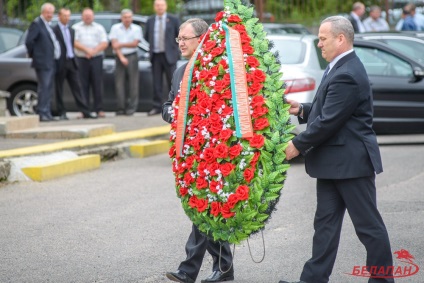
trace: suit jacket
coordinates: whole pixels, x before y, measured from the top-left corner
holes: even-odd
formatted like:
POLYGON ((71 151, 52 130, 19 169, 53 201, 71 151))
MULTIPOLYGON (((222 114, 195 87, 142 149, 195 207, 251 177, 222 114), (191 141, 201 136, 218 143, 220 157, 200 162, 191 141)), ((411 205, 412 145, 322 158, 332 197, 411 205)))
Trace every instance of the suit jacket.
POLYGON ((25 43, 29 57, 32 58, 32 62, 31 66, 36 69, 49 69, 55 67, 54 50, 54 44, 52 40, 49 32, 43 21, 40 17, 37 17, 31 24, 28 31, 25 43))
MULTIPOLYGON (((175 40, 176 37, 178 37, 180 23, 178 19, 174 16, 167 14, 165 32, 165 54, 168 64, 175 64, 180 58, 180 51, 178 45, 175 40)), ((150 60, 154 59, 153 58, 154 40, 154 30, 156 14, 149 17, 144 30, 144 38, 149 42, 150 46, 150 60)))
POLYGON ((172 119, 169 110, 172 106, 174 100, 179 90, 181 81, 182 81, 185 70, 188 63, 188 62, 181 66, 174 72, 171 85, 171 91, 170 89, 168 100, 163 104, 162 109, 162 116, 163 120, 169 123, 172 123, 172 119))
POLYGON ((351 16, 353 15, 349 15, 348 18, 348 19, 351 23, 353 27, 355 33, 359 33, 359 29, 357 21, 351 16))
POLYGON ((307 123, 307 129, 292 140, 293 144, 305 157, 305 163, 306 171, 311 177, 325 179, 343 179, 370 176, 382 172, 382 162, 376 136, 372 128, 373 118, 373 106, 372 93, 367 74, 362 63, 353 51, 340 59, 320 84, 313 102, 304 104, 303 119, 299 118, 300 123, 307 123))
MULTIPOLYGON (((56 60, 57 62, 57 70, 61 70, 62 68, 65 64, 67 53, 66 45, 65 42, 64 37, 59 24, 56 24, 52 29, 55 34, 60 46, 61 52, 60 58, 56 60)), ((75 34, 75 30, 72 28, 68 27, 70 32, 71 37, 71 41, 72 47, 74 46, 75 34)), ((77 67, 76 60, 73 60, 74 66, 77 67)))

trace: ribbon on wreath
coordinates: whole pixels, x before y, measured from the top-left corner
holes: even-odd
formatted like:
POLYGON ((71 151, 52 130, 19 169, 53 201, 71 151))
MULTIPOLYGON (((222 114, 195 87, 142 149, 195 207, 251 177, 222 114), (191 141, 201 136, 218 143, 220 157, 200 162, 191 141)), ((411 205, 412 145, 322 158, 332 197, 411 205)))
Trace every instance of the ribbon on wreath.
MULTIPOLYGON (((243 52, 240 35, 238 31, 229 27, 225 23, 222 26, 226 34, 226 49, 228 58, 228 62, 230 74, 230 84, 231 90, 236 132, 237 138, 248 138, 253 137, 253 130, 250 112, 248 96, 248 90, 243 52)), ((175 147, 176 145, 176 157, 179 158, 182 156, 183 146, 185 135, 187 120, 188 107, 190 99, 190 93, 194 64, 196 59, 205 39, 205 36, 190 59, 186 67, 181 85, 179 107, 177 122, 175 147)))

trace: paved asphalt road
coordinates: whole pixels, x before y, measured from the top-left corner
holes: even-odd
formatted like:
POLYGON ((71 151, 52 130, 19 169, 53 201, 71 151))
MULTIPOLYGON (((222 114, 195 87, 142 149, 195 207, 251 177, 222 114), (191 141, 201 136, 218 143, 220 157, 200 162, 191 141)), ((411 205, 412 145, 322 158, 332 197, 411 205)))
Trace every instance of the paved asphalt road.
MULTIPOLYGON (((102 164, 100 169, 42 183, 28 182, 0 185, 0 282, 147 282, 152 283, 169 282, 164 275, 166 271, 174 271, 184 256, 184 245, 190 230, 191 224, 183 212, 175 195, 169 158, 164 154, 144 159, 126 159, 102 164)), ((235 283, 276 283, 279 279, 297 280, 304 262, 310 255, 313 230, 312 223, 316 203, 314 186, 315 180, 306 175, 302 161, 297 161, 291 168, 278 206, 264 232, 266 251, 265 260, 260 264, 253 263, 246 241, 235 248, 235 283)), ((395 282, 424 283, 424 171, 423 145, 381 146, 385 172, 377 177, 379 208, 388 228, 393 252, 406 248, 415 258, 415 263, 422 269, 416 276, 400 279, 395 282)), ((354 266, 365 265, 365 250, 357 238, 348 215, 346 215, 338 257, 330 282, 339 283, 368 282, 363 278, 353 277, 345 274, 352 272, 354 266)), ((262 239, 256 236, 250 240, 253 258, 257 261, 262 255, 262 239)), ((197 283, 211 272, 211 258, 206 255, 197 283)), ((402 265, 396 258, 395 265, 402 265)))

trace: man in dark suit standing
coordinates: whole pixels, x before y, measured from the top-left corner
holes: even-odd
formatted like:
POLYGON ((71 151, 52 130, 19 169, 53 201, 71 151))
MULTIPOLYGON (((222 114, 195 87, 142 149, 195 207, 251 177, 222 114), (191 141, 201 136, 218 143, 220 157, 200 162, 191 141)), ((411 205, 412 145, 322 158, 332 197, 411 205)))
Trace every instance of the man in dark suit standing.
POLYGON ((324 20, 320 25, 318 46, 322 51, 322 56, 329 64, 312 103, 301 104, 296 101, 286 100, 291 105, 289 113, 299 116, 299 123, 307 123, 307 129, 292 140, 285 151, 288 161, 301 153, 305 158, 306 171, 312 177, 317 179, 317 206, 314 222, 315 233, 313 239, 312 258, 305 263, 299 282, 318 283, 328 282, 336 257, 344 215, 347 208, 357 235, 367 251, 366 266, 370 267, 371 276, 368 282, 394 282, 389 267, 393 265, 389 237, 383 221, 377 208, 376 198, 375 175, 382 172, 382 163, 375 133, 372 128, 373 116, 373 103, 369 80, 363 65, 353 50, 354 31, 350 22, 345 17, 335 16, 324 20), (388 278, 372 278, 384 275, 388 278))
POLYGON ((61 56, 56 60, 57 66, 57 70, 55 79, 56 91, 56 100, 58 113, 61 120, 68 120, 63 100, 63 90, 64 80, 67 79, 78 108, 82 113, 82 118, 96 118, 96 115, 90 113, 88 105, 83 96, 81 90, 81 85, 79 77, 77 64, 73 48, 74 42, 75 31, 69 27, 68 23, 69 23, 71 12, 69 8, 61 8, 58 14, 59 22, 53 29, 61 48, 61 56))
MULTIPOLYGON (((192 224, 192 231, 187 241, 185 249, 187 256, 185 260, 181 262, 177 271, 166 273, 167 278, 173 281, 184 283, 194 283, 198 275, 206 250, 213 256, 213 270, 212 274, 200 282, 204 283, 230 281, 234 280, 234 272, 232 264, 232 257, 231 250, 228 243, 221 244, 217 242, 213 242, 200 232, 196 226, 192 224)), ((208 24, 202 19, 195 18, 186 21, 181 25, 177 40, 183 57, 189 59, 195 52, 199 44, 199 37, 208 31, 208 24)), ((163 120, 172 124, 173 118, 171 114, 173 102, 178 93, 180 86, 187 64, 187 63, 175 70, 172 80, 171 88, 168 101, 163 104, 161 112, 163 120)))
POLYGON ((365 6, 363 3, 359 2, 355 2, 352 7, 352 10, 348 18, 352 25, 355 33, 361 33, 366 32, 366 29, 362 21, 362 18, 365 13, 365 6))
POLYGON ((51 113, 51 100, 54 89, 55 65, 55 59, 58 59, 60 55, 60 47, 55 35, 50 25, 50 22, 54 14, 55 8, 51 3, 44 3, 41 7, 41 15, 34 20, 29 27, 25 43, 29 57, 32 58, 32 62, 31 66, 35 69, 37 77, 38 85, 37 89, 38 97, 37 113, 38 113, 40 121, 45 122, 54 120, 51 113))
POLYGON ((153 109, 147 115, 153 115, 161 113, 161 106, 164 101, 163 96, 163 75, 165 72, 168 88, 168 92, 171 85, 172 76, 176 68, 176 63, 180 57, 180 53, 175 39, 178 35, 178 29, 180 24, 179 20, 175 17, 166 13, 167 9, 167 4, 166 0, 154 0, 154 8, 156 15, 151 16, 147 21, 144 32, 144 38, 150 43, 150 58, 152 65, 152 71, 154 87, 153 109))

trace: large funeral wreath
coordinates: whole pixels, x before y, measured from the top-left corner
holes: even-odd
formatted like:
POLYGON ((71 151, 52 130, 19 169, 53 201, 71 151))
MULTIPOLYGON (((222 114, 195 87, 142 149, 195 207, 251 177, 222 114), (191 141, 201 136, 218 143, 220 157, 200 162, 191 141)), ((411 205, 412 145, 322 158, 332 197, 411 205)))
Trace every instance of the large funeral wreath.
POLYGON ((174 120, 171 126, 171 148, 169 152, 176 180, 177 195, 181 200, 184 211, 195 225, 203 232, 215 240, 237 243, 263 228, 279 199, 289 165, 286 160, 284 151, 292 136, 291 132, 294 126, 289 123, 288 104, 284 104, 284 87, 281 79, 280 66, 274 54, 270 52, 271 44, 267 39, 262 24, 253 16, 254 8, 243 5, 239 0, 225 0, 224 10, 216 14, 215 22, 209 28, 208 32, 201 38, 199 48, 187 66, 188 76, 183 78, 182 89, 186 79, 188 93, 183 102, 184 90, 180 90, 171 109, 174 120), (242 56, 236 57, 237 47, 239 47, 242 56), (241 132, 242 125, 247 129, 247 134, 241 132), (236 40, 229 36, 236 31, 236 40), (243 98, 246 102, 243 118, 243 98), (236 71, 242 67, 242 75, 236 71), (182 142, 178 144, 179 135, 182 142), (242 89, 244 84, 246 93, 242 89))

